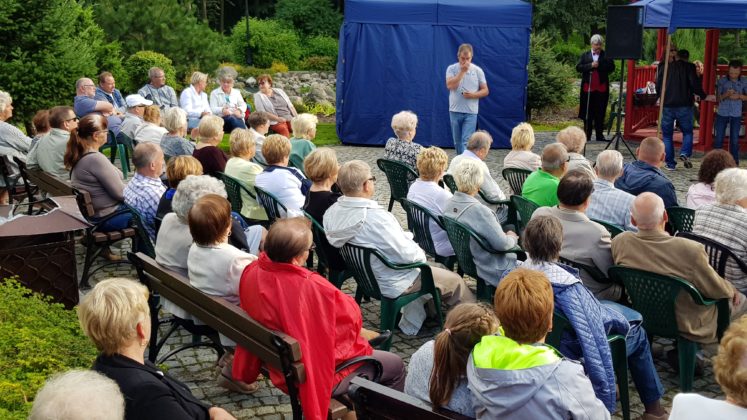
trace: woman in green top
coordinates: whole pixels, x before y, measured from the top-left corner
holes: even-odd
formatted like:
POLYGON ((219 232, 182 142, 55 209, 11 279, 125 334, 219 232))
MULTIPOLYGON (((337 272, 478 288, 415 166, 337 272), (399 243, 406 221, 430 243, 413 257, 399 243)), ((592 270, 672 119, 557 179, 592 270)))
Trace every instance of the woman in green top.
POLYGON ((303 170, 303 162, 307 155, 311 153, 316 147, 312 141, 316 135, 316 127, 319 119, 314 115, 305 113, 294 117, 291 123, 293 131, 293 136, 290 140, 291 144, 290 164, 300 170, 303 170))

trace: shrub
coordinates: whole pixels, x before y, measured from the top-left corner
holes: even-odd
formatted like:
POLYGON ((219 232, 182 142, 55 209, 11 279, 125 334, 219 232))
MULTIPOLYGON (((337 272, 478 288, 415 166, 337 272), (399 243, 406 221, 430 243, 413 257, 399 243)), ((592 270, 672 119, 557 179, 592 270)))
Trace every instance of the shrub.
POLYGON ((336 60, 331 57, 327 56, 311 56, 306 58, 301 62, 300 67, 302 70, 317 71, 334 71, 336 64, 336 60))
POLYGON ((82 332, 79 326, 75 311, 65 309, 61 304, 51 303, 50 298, 40 295, 25 288, 15 279, 0 280, 0 419, 25 419, 31 407, 34 396, 49 375, 75 368, 90 368, 97 353, 95 348, 82 332))
POLYGON ((288 23, 291 27, 296 28, 302 35, 325 35, 333 37, 337 37, 342 21, 342 15, 333 9, 330 0, 279 0, 276 5, 276 12, 275 17, 288 23))
MULTIPOLYGON (((296 69, 302 52, 299 36, 290 28, 279 21, 271 19, 264 20, 251 18, 250 23, 250 38, 249 45, 252 51, 253 65, 260 68, 270 68, 274 62, 284 63, 291 69, 296 69)), ((246 57, 246 23, 242 21, 234 25, 229 41, 234 61, 239 62, 244 62, 246 57)))
POLYGON ((166 78, 166 83, 178 90, 179 86, 179 82, 176 76, 176 72, 172 64, 172 60, 162 54, 152 51, 140 51, 128 57, 125 63, 125 67, 126 71, 130 77, 130 83, 125 91, 134 93, 145 84, 149 82, 148 70, 152 67, 159 67, 164 70, 166 78))
POLYGON ((307 39, 304 43, 303 49, 304 48, 302 57, 321 56, 332 57, 336 62, 338 53, 338 40, 335 38, 327 36, 315 36, 307 39))
POLYGON ((550 39, 544 36, 532 34, 530 44, 530 59, 528 69, 527 104, 527 121, 531 116, 531 111, 558 106, 564 102, 572 86, 570 80, 573 76, 573 71, 568 65, 558 62, 551 49, 547 45, 550 39))
POLYGON ((280 73, 285 73, 289 71, 289 69, 287 65, 281 62, 273 62, 269 70, 270 75, 271 74, 280 73))
MULTIPOLYGON (((124 68, 120 42, 112 42, 102 46, 98 55, 97 66, 100 72, 107 71, 112 73, 116 80, 117 88, 126 94, 133 91, 128 90, 123 90, 124 87, 129 87, 131 84, 129 75, 124 68)), ((94 79, 95 84, 99 82, 94 79)))

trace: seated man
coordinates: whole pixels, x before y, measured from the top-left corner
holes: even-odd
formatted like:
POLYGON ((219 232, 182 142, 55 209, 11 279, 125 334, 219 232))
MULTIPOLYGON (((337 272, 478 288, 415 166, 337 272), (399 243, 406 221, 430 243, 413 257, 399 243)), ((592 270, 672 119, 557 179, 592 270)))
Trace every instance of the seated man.
POLYGON ((630 373, 645 409, 642 420, 667 419, 667 413, 661 406, 661 398, 664 392, 652 358, 646 332, 641 325, 641 315, 629 308, 609 301, 598 301, 580 281, 577 270, 559 263, 558 260, 562 246, 563 228, 559 220, 553 216, 539 216, 532 219, 525 228, 523 245, 529 257, 520 267, 543 272, 552 285, 556 310, 568 319, 574 330, 574 335, 565 334, 562 338, 559 349, 563 355, 575 360, 583 359, 583 365, 590 378, 596 395, 612 413, 616 408, 616 389, 610 349, 607 340, 607 334, 620 334, 626 337, 626 346, 630 373))
POLYGON ((91 79, 87 78, 81 78, 76 81, 76 95, 74 99, 74 113, 80 118, 92 113, 97 113, 106 117, 108 130, 112 131, 115 135, 119 133, 122 119, 115 114, 115 109, 109 102, 95 99, 96 87, 91 79))
POLYGON ((597 156, 595 169, 597 177, 594 181, 593 190, 590 203, 585 213, 588 217, 617 225, 626 230, 638 231, 631 223, 630 212, 630 206, 635 196, 614 187, 615 180, 623 174, 623 157, 621 153, 615 150, 605 150, 597 156))
POLYGON ((556 350, 544 344, 546 335, 553 328, 553 292, 549 281, 542 272, 518 268, 501 280, 495 294, 494 309, 503 329, 503 335, 485 335, 475 346, 467 363, 467 379, 472 393, 476 418, 547 419, 610 419, 610 413, 595 395, 590 380, 585 374, 581 364, 562 357, 556 350))
MULTIPOLYGON (((555 216, 560 220, 563 230, 562 246, 560 255, 572 261, 589 266, 595 267, 606 276, 608 270, 613 264, 611 249, 611 235, 602 225, 592 221, 585 215, 585 211, 589 204, 594 184, 586 169, 575 169, 568 172, 561 178, 557 192, 559 203, 557 207, 542 207, 534 212, 533 217, 548 216, 555 216)), ((601 283, 594 279, 586 270, 581 270, 581 277, 583 284, 594 294, 597 299, 617 301, 622 297, 622 286, 614 283, 601 283)))
POLYGON ((255 159, 262 164, 266 164, 265 158, 262 154, 262 146, 270 126, 270 121, 267 115, 269 115, 263 111, 258 111, 250 114, 248 118, 249 130, 254 139, 256 152, 255 159))
POLYGON ((522 196, 540 206, 554 206, 558 204, 557 193, 557 188, 561 178, 567 170, 568 160, 568 153, 564 145, 559 143, 554 143, 545 146, 542 152, 542 164, 541 168, 529 175, 523 185, 522 190, 522 196))
MULTIPOLYGON (((472 134, 467 143, 467 149, 460 155, 453 158, 446 173, 452 174, 457 165, 464 159, 472 159, 480 163, 483 174, 483 181, 480 187, 480 192, 491 202, 506 200, 506 196, 493 178, 488 167, 484 162, 487 157, 491 147, 493 140, 488 132, 480 130, 472 134)), ((507 216, 507 208, 504 206, 499 207, 495 204, 488 203, 479 195, 478 200, 496 212, 501 223, 505 223, 507 216)))
POLYGON ((630 163, 625 164, 622 176, 615 181, 614 186, 635 196, 645 192, 651 192, 661 197, 667 207, 678 206, 674 185, 664 174, 660 168, 665 159, 665 150, 664 143, 656 137, 648 137, 643 140, 636 151, 637 160, 630 163))
POLYGON ((153 101, 163 111, 165 111, 172 107, 178 107, 179 103, 174 89, 166 84, 165 72, 161 68, 155 67, 151 67, 148 72, 150 82, 138 90, 138 94, 147 99, 153 101))
MULTIPOLYGON (((639 233, 625 232, 615 237, 612 243, 612 252, 615 264, 670 276, 675 276, 685 280, 691 284, 706 298, 713 299, 730 298, 732 319, 745 311, 745 297, 728 282, 719 276, 710 265, 703 245, 684 238, 672 237, 666 232, 664 227, 668 219, 663 200, 654 193, 647 192, 636 197, 631 208, 632 223, 639 228, 639 233)), ((676 300, 676 314, 679 332, 682 336, 692 341, 703 344, 716 343, 717 309, 715 305, 706 306, 696 304, 687 292, 681 291, 676 300)))
POLYGON ((40 169, 58 178, 66 181, 70 179, 70 172, 65 168, 64 157, 71 131, 78 127, 78 119, 75 114, 72 107, 66 106, 57 106, 50 110, 49 120, 51 128, 50 132, 40 138, 40 139, 30 150, 27 159, 27 165, 29 169, 40 169))
MULTIPOLYGON (((347 243, 376 249, 392 262, 402 264, 426 261, 425 253, 412 238, 412 233, 403 231, 397 219, 373 200, 375 183, 370 168, 365 162, 358 160, 351 160, 342 165, 338 174, 337 183, 344 195, 325 212, 324 226, 330 245, 340 248, 347 243)), ((420 273, 419 269, 395 270, 386 267, 379 259, 373 258, 371 264, 382 294, 386 297, 393 298, 420 290, 420 273)), ((443 302, 450 306, 463 302, 475 302, 475 297, 462 278, 455 273, 438 267, 432 267, 433 281, 441 293, 443 302)))
POLYGON ((143 116, 145 111, 145 107, 153 104, 154 103, 138 94, 133 94, 126 97, 127 112, 124 116, 122 124, 120 128, 120 132, 128 136, 131 140, 135 138, 135 133, 144 123, 143 116))
POLYGON ((145 228, 151 241, 155 241, 155 227, 154 220, 160 199, 166 189, 159 177, 163 171, 164 156, 160 147, 152 143, 143 143, 134 148, 132 160, 137 172, 124 189, 124 197, 125 203, 131 206, 139 212, 145 228))
POLYGON ((102 72, 98 78, 100 86, 96 87, 95 99, 109 102, 114 108, 115 113, 120 114, 124 114, 126 110, 125 100, 120 92, 115 86, 115 80, 111 72, 102 72))

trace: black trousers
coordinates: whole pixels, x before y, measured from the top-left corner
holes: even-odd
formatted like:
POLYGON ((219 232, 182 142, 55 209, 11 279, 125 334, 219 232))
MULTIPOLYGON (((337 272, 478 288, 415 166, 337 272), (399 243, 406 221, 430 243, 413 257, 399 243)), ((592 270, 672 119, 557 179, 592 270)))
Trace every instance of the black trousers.
POLYGON ((591 92, 590 97, 587 98, 585 93, 583 100, 589 102, 588 111, 588 115, 584 115, 584 130, 586 134, 587 141, 591 141, 592 129, 594 130, 596 136, 596 140, 600 140, 604 139, 604 123, 609 95, 607 92, 591 92))

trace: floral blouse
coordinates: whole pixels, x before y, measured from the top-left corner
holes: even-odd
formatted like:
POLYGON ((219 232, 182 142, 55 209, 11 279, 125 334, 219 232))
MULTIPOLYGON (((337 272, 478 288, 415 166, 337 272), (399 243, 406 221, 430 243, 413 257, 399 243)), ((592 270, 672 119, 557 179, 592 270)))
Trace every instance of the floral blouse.
POLYGON ((385 146, 385 159, 400 161, 415 169, 418 167, 416 165, 417 155, 421 152, 422 146, 411 141, 406 141, 396 138, 389 138, 385 146))

